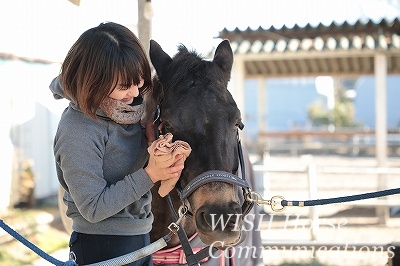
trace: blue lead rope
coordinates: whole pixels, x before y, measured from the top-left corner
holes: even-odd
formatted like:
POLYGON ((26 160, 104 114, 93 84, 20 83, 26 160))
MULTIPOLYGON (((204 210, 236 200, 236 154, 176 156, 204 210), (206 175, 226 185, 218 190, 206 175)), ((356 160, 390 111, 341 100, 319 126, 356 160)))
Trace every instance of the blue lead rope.
MULTIPOLYGON (((399 194, 400 194, 400 188, 393 188, 395 189, 391 189, 374 192, 360 194, 349 196, 338 197, 334 198, 322 199, 311 200, 299 201, 294 201, 282 200, 280 204, 284 207, 289 206, 298 206, 302 207, 311 206, 323 205, 339 203, 354 201, 362 200, 372 198, 377 198, 390 195, 399 194)), ((400 206, 400 201, 399 204, 400 206)))
MULTIPOLYGON (((155 252, 167 246, 167 242, 171 239, 169 234, 156 241, 140 249, 122 256, 97 263, 86 265, 87 266, 116 266, 125 265, 129 263, 140 259, 150 255, 155 252)), ((2 228, 17 240, 19 241, 29 248, 41 257, 54 265, 59 266, 79 266, 75 261, 71 260, 64 262, 60 261, 49 255, 30 242, 15 231, 7 225, 0 218, 0 227, 2 228)))
POLYGON ((0 218, 0 227, 2 228, 8 233, 16 239, 22 243, 30 249, 41 257, 54 265, 59 266, 79 266, 74 261, 70 260, 66 262, 64 262, 60 261, 49 255, 45 252, 23 237, 7 225, 0 218))

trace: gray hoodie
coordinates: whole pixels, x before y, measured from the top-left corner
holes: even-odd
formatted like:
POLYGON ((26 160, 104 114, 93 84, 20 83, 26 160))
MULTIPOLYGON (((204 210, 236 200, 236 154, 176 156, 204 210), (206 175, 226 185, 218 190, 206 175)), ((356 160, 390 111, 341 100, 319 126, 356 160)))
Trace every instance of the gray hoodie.
MULTIPOLYGON (((151 211, 151 194, 149 190, 154 184, 142 168, 148 159, 147 144, 140 123, 126 125, 118 124, 110 119, 99 109, 97 113, 99 118, 97 121, 83 114, 74 103, 70 102, 69 106, 63 112, 54 141, 54 153, 58 178, 60 182, 67 191, 64 196, 64 202, 67 207, 67 216, 73 219, 73 230, 81 233, 92 234, 123 235, 135 235, 149 233, 153 219, 151 211)), ((58 78, 55 78, 50 85, 50 89, 56 99, 64 98, 64 94, 58 78)))

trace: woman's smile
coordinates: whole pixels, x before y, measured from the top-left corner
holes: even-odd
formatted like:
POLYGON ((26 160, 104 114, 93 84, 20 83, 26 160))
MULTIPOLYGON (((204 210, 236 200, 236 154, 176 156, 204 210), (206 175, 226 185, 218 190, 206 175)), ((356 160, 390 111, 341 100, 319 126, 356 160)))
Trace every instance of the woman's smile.
POLYGON ((134 97, 130 97, 128 98, 123 98, 121 101, 127 104, 131 104, 133 101, 134 97))

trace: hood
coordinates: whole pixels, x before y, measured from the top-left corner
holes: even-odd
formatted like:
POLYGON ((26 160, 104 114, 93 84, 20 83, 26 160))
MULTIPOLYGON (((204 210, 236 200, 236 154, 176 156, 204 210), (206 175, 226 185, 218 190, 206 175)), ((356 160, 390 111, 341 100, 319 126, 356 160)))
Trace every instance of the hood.
MULTIPOLYGON (((81 111, 75 103, 69 99, 65 97, 65 95, 62 87, 61 84, 59 76, 57 76, 57 77, 53 79, 49 86, 50 90, 52 93, 54 98, 58 100, 59 99, 64 99, 64 98, 70 101, 70 107, 76 110, 81 112, 81 111)), ((104 120, 113 120, 107 116, 99 107, 96 111, 96 113, 97 117, 104 120)), ((131 105, 135 105, 142 104, 143 99, 142 98, 142 97, 136 97, 131 105)))
MULTIPOLYGON (((57 77, 53 79, 49 86, 50 90, 52 93, 54 98, 58 100, 59 99, 66 99, 70 101, 70 107, 78 111, 81 111, 75 103, 69 99, 65 97, 65 95, 62 87, 61 84, 59 76, 57 76, 57 77)), ((98 118, 104 119, 106 120, 110 120, 104 112, 100 109, 100 108, 96 110, 96 114, 98 118)))
POLYGON ((52 93, 53 93, 53 97, 56 99, 61 99, 65 98, 63 88, 61 86, 59 76, 57 76, 57 77, 53 79, 49 87, 52 93))

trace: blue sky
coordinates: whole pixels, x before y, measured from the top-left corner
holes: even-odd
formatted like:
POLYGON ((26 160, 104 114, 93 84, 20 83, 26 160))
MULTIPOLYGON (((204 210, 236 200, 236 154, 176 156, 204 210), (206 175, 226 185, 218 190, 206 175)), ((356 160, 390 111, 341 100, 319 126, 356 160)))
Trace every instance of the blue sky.
MULTIPOLYGON (((322 0, 249 0, 245 1, 213 0, 152 0, 154 11, 152 37, 159 42, 168 53, 175 54, 177 44, 182 43, 201 52, 207 52, 215 43, 221 40, 214 40, 219 31, 226 27, 232 29, 236 27, 244 29, 248 27, 254 28, 271 26, 280 27, 285 24, 290 27, 296 23, 301 26, 310 23, 314 25, 321 23, 328 25, 334 21, 340 23, 346 20, 352 22, 361 17, 379 20, 384 17, 393 18, 399 15, 399 11, 388 2, 398 3, 400 1, 386 0, 338 0, 334 1, 322 0)), ((0 51, 14 54, 58 61, 62 61, 70 47, 83 31, 104 21, 112 21, 126 25, 136 32, 137 16, 137 0, 81 0, 81 6, 75 6, 67 0, 14 0, 3 2, 0 6, 0 22, 1 32, 0 51)))

